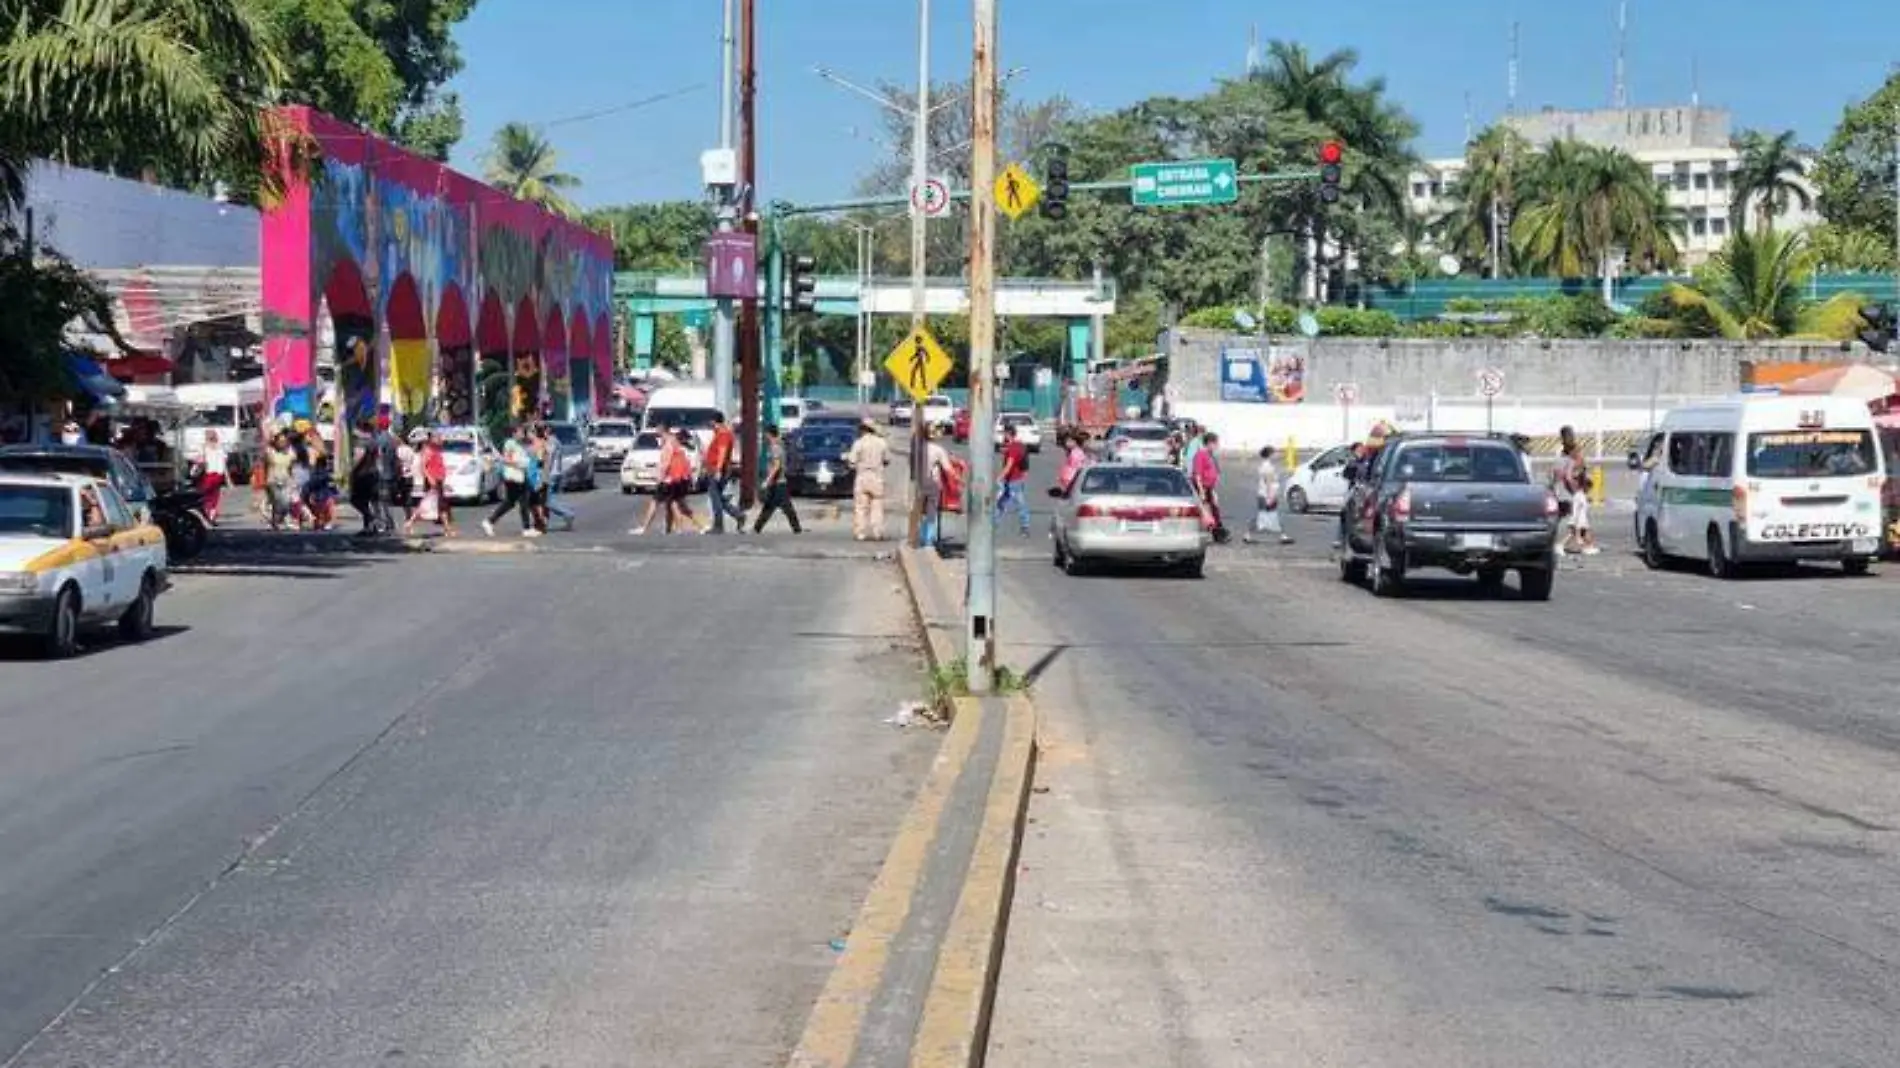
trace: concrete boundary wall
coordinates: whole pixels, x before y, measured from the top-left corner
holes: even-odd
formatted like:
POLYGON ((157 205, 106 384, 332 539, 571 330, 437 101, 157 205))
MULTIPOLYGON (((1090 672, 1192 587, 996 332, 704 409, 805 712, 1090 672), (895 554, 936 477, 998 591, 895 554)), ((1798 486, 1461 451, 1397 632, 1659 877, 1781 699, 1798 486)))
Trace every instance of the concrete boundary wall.
MULTIPOLYGON (((1361 404, 1394 405, 1415 397, 1476 398, 1477 373, 1490 367, 1504 372, 1505 397, 1578 397, 1717 396, 1739 391, 1745 363, 1803 362, 1821 364, 1868 361, 1870 353, 1859 345, 1845 351, 1838 343, 1696 341, 1692 342, 1511 339, 1457 339, 1435 340, 1354 338, 1280 339, 1270 342, 1273 350, 1305 355, 1305 395, 1313 402, 1330 402, 1336 384, 1355 384, 1361 404)), ((1182 404, 1216 402, 1220 400, 1219 357, 1224 348, 1260 348, 1257 338, 1221 331, 1179 329, 1171 337, 1169 375, 1182 404)))

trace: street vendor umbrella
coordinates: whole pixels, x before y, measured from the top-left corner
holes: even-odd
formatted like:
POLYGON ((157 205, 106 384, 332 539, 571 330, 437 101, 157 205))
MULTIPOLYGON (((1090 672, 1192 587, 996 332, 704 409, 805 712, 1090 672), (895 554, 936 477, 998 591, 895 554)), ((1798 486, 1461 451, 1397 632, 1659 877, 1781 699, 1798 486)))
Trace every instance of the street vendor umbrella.
POLYGON ((1781 386, 1780 390, 1783 395, 1823 395, 1855 398, 1871 402, 1884 399, 1900 393, 1900 382, 1893 371, 1862 364, 1853 364, 1832 368, 1809 375, 1781 386))

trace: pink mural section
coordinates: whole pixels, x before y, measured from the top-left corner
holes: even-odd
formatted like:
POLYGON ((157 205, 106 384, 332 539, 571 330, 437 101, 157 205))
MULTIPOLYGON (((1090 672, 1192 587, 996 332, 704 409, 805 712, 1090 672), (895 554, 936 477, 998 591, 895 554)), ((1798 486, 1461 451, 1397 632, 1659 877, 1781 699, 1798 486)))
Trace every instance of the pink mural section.
POLYGON ((315 165, 290 175, 285 197, 265 214, 261 227, 266 387, 274 413, 348 423, 380 410, 408 425, 472 418, 496 427, 536 414, 578 418, 609 392, 611 362, 594 357, 587 368, 595 389, 545 388, 566 381, 570 357, 587 357, 602 347, 591 332, 569 330, 567 324, 604 321, 611 302, 612 248, 608 238, 314 110, 285 108, 282 115, 316 152, 315 165), (321 307, 335 318, 339 337, 347 333, 350 390, 327 405, 314 373, 321 307))

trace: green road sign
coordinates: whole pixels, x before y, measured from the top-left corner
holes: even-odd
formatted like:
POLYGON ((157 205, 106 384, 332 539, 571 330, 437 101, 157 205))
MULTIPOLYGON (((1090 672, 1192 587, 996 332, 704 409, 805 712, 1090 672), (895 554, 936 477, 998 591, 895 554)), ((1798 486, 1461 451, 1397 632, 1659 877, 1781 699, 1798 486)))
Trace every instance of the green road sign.
POLYGON ((1234 203, 1239 196, 1235 161, 1229 159, 1137 163, 1131 167, 1132 204, 1143 207, 1234 203))

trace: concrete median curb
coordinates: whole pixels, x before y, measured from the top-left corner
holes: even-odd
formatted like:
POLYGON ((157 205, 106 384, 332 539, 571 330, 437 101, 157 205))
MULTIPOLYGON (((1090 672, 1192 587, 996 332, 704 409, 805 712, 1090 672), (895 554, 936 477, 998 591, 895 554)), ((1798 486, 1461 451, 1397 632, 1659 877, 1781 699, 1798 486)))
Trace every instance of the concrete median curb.
MULTIPOLYGON (((968 1068, 982 1063, 1034 761, 1035 711, 1025 696, 954 699, 953 721, 872 885, 789 1063, 794 1068, 910 1065, 919 1068, 968 1068)), ((931 664, 945 666, 956 658, 954 599, 940 559, 906 547, 897 554, 931 664)))

